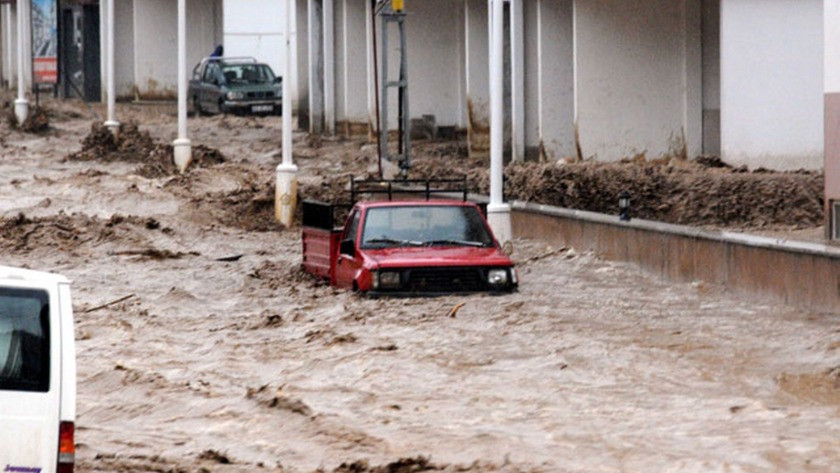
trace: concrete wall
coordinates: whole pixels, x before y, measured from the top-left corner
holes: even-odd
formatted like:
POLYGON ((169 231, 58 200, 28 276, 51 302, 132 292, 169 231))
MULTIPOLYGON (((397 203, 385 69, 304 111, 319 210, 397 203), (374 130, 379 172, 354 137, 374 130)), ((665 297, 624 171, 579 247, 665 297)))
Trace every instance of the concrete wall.
MULTIPOLYGON (((135 71, 134 50, 133 40, 134 36, 134 3, 141 0, 115 0, 115 86, 117 98, 130 99, 134 98, 135 71)), ((103 94, 106 90, 105 80, 103 76, 103 94)), ((101 41, 101 48, 106 49, 105 41, 101 41)), ((103 61, 102 70, 106 69, 103 61)), ((101 38, 105 38, 104 34, 101 38)))
POLYGON ((462 59, 460 55, 460 45, 463 40, 463 9, 459 2, 450 0, 425 0, 405 3, 408 16, 407 26, 410 114, 413 118, 427 114, 436 115, 437 125, 463 125, 461 120, 463 103, 460 84, 462 71, 462 59))
POLYGON ((224 38, 225 55, 233 57, 240 56, 254 57, 270 66, 276 75, 285 75, 285 53, 286 29, 285 20, 287 15, 285 2, 274 0, 228 0, 223 2, 224 38))
POLYGON ((703 154, 720 155, 721 151, 720 116, 720 0, 702 0, 702 24, 703 102, 703 154))
MULTIPOLYGON (((136 0, 134 4, 135 95, 142 99, 173 99, 177 93, 177 2, 169 0, 136 0)), ((220 30, 217 24, 221 16, 219 12, 222 6, 220 0, 187 0, 187 65, 189 72, 203 58, 210 54, 216 45, 223 41, 218 35, 220 30)))
POLYGON ((700 15, 699 0, 643 0, 632 2, 621 0, 577 0, 575 6, 576 111, 582 157, 610 161, 641 154, 648 158, 699 154, 701 147, 701 105, 700 15))
POLYGON ((336 49, 337 65, 336 69, 337 119, 340 123, 339 132, 349 135, 364 134, 368 132, 368 85, 367 24, 365 0, 341 0, 336 3, 336 49))
POLYGON ((575 155, 574 118, 575 97, 574 26, 573 0, 538 0, 537 24, 539 53, 537 104, 526 104, 530 107, 536 106, 538 115, 539 142, 537 144, 541 149, 543 159, 557 159, 575 155))
POLYGON ((732 164, 781 169, 821 169, 823 148, 823 41, 822 0, 721 0, 721 115, 723 159, 732 164))

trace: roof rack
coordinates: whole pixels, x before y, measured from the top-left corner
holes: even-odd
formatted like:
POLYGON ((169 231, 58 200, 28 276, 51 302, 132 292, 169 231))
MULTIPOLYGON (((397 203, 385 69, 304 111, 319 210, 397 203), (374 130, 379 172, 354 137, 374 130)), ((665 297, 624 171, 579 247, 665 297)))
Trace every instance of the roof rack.
POLYGON ((351 202, 355 204, 358 194, 388 194, 388 201, 393 200, 393 194, 423 194, 428 201, 433 194, 454 193, 462 193, 464 202, 468 200, 468 192, 467 175, 457 179, 411 179, 389 180, 357 180, 351 175, 351 202))
POLYGON ((207 57, 206 60, 209 61, 219 62, 220 61, 235 63, 235 62, 246 63, 252 63, 256 64, 258 62, 256 58, 252 57, 227 57, 223 56, 221 57, 207 57))

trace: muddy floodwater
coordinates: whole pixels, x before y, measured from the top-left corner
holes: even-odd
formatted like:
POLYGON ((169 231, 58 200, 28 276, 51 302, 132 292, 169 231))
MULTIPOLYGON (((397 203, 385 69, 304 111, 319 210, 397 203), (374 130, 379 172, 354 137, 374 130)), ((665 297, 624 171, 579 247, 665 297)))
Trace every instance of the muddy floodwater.
MULTIPOLYGON (((514 246, 522 287, 511 295, 372 300, 332 288, 301 273, 299 229, 274 228, 265 189, 279 160, 280 119, 202 118, 190 122, 193 141, 221 150, 226 161, 176 176, 142 177, 135 163, 66 160, 90 129, 91 119, 82 114, 56 119, 48 135, 27 135, 3 128, 0 137, 0 252, 2 263, 59 272, 73 279, 78 365, 77 470, 82 471, 337 471, 754 472, 840 472, 840 317, 747 300, 705 283, 675 284, 648 275, 634 266, 603 261, 595 255, 519 239, 514 246)), ((298 135, 302 186, 319 187, 319 179, 371 169, 372 149, 360 143, 314 143, 298 135)), ((172 140, 175 128, 172 115, 126 108, 155 139, 172 140)))

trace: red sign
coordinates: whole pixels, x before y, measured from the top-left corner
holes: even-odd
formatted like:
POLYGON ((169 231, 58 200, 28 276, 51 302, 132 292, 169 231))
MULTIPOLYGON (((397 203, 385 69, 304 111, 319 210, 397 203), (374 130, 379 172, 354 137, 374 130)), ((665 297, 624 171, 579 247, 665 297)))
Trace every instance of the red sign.
POLYGON ((53 57, 43 57, 39 58, 34 58, 33 66, 34 70, 34 82, 43 84, 48 83, 57 83, 58 78, 57 69, 57 58, 53 57))

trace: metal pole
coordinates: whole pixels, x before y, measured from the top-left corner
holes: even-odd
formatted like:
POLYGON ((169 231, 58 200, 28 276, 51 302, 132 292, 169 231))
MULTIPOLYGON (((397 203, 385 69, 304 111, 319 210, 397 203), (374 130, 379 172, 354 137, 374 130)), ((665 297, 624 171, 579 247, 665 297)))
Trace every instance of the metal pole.
POLYGON ((388 136, 388 86, 388 26, 388 22, 385 17, 381 17, 380 23, 381 33, 381 41, 382 45, 381 50, 381 88, 380 95, 381 99, 380 103, 381 113, 379 136, 381 155, 380 159, 384 158, 389 161, 388 136))
POLYGON ((282 163, 277 166, 275 173, 276 182, 275 195, 275 217, 283 225, 287 227, 293 224, 297 200, 297 184, 296 175, 299 169, 293 162, 292 110, 291 87, 291 78, 293 67, 292 62, 294 46, 292 39, 292 17, 296 7, 295 0, 286 0, 285 49, 285 68, 282 80, 282 105, 283 109, 282 126, 282 163))
POLYGON ((109 129, 114 133, 118 132, 119 124, 115 118, 115 40, 114 25, 115 21, 114 6, 114 0, 107 0, 107 7, 106 29, 107 65, 106 69, 107 79, 107 119, 104 124, 109 129))
POLYGON ((497 239, 504 244, 512 238, 510 207, 503 202, 503 125, 504 118, 503 97, 503 86, 504 66, 503 62, 504 34, 504 0, 488 0, 490 4, 488 11, 491 15, 490 41, 491 47, 490 62, 491 140, 490 189, 490 202, 488 206, 488 220, 497 239))
POLYGON ((401 60, 400 83, 400 88, 402 104, 401 108, 402 118, 402 131, 405 136, 402 136, 403 148, 402 152, 403 154, 402 171, 405 177, 411 166, 410 147, 410 116, 409 111, 408 80, 408 63, 405 24, 405 14, 400 12, 400 20, 399 24, 401 40, 401 60))
POLYGON ((16 12, 17 18, 18 61, 17 74, 18 82, 17 87, 18 89, 17 98, 14 103, 15 116, 19 125, 23 124, 28 117, 29 111, 29 104, 25 92, 25 79, 24 75, 25 63, 25 50, 24 46, 25 40, 25 16, 24 12, 25 4, 24 0, 17 0, 17 8, 16 12))
POLYGON ((184 172, 187 168, 191 160, 191 143, 187 136, 187 77, 186 54, 186 0, 178 0, 178 112, 178 138, 173 142, 174 150, 174 161, 180 172, 184 172))

